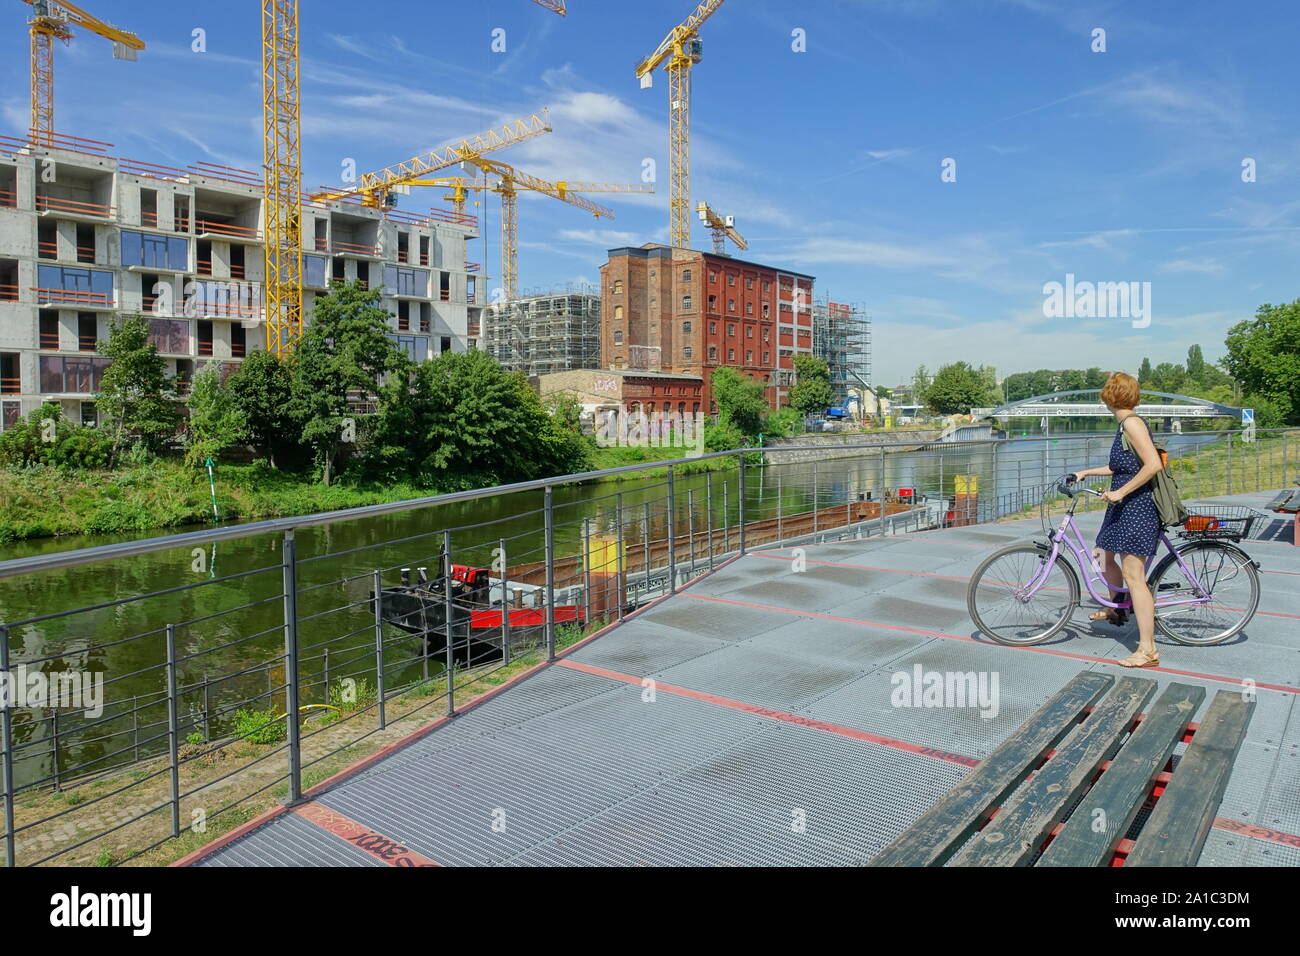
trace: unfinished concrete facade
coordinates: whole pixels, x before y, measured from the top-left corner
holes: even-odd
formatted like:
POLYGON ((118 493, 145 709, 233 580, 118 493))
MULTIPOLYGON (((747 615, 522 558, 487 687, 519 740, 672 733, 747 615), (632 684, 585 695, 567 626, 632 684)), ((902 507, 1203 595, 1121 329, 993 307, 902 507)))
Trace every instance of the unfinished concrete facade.
POLYGON ((583 287, 522 297, 509 304, 493 305, 483 309, 481 347, 509 370, 523 372, 530 377, 580 369, 594 369, 600 367, 600 297, 593 288, 583 287))
MULTIPOLYGON (((180 382, 189 382, 197 366, 214 361, 230 368, 265 343, 263 289, 263 194, 258 173, 201 163, 182 169, 112 157, 108 145, 61 136, 53 148, 0 137, 0 428, 47 401, 58 403, 72 421, 95 422, 94 396, 107 361, 96 349, 117 319, 141 313, 150 321, 153 341, 180 382)), ((395 342, 417 361, 466 348, 470 310, 476 307, 476 277, 466 259, 466 242, 479 234, 475 218, 437 212, 425 216, 365 207, 354 201, 306 202, 302 206, 304 318, 309 324, 313 303, 334 278, 381 288, 395 342)))

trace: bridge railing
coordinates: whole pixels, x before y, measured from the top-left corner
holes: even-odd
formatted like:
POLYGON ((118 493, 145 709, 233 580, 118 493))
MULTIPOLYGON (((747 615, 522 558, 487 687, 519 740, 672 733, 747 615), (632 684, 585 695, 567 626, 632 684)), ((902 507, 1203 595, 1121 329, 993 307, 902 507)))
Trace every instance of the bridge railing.
MULTIPOLYGON (((0 673, 8 676, 0 719, 3 857, 7 865, 119 863, 130 855, 161 862, 210 839, 279 799, 293 802, 343 768, 429 721, 451 715, 490 687, 746 551, 1000 519, 1034 505, 1053 476, 1106 459, 1109 435, 926 445, 872 442, 864 435, 829 449, 825 444, 782 445, 783 464, 766 463, 767 449, 739 450, 346 510, 243 524, 0 561, 0 673), (467 587, 456 566, 489 569, 486 588, 467 587), (398 600, 423 579, 429 584, 415 605, 398 600)), ((1174 452, 1187 497, 1280 487, 1295 478, 1299 431, 1261 432, 1250 445, 1238 433, 1197 436, 1203 446, 1174 452)))

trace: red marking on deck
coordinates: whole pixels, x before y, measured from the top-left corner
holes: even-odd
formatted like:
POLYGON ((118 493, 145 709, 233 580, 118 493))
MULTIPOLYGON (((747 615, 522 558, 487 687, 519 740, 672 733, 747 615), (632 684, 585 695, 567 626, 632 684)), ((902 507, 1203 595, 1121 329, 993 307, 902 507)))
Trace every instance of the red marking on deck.
POLYGON ((436 867, 441 865, 364 825, 313 801, 291 808, 291 812, 341 840, 390 866, 399 867, 436 867))
POLYGON ((650 678, 642 678, 565 658, 556 665, 637 686, 643 686, 647 680, 652 681, 653 690, 716 705, 770 719, 823 731, 907 752, 919 754, 969 767, 979 765, 977 759, 811 718, 669 684, 650 678))

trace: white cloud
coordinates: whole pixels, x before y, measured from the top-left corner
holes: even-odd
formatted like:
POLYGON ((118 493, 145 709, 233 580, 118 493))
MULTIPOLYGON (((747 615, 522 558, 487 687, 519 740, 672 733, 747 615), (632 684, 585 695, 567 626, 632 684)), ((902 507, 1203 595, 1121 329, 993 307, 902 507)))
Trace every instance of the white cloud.
POLYGON ((1179 259, 1164 263, 1160 267, 1162 271, 1180 273, 1192 272, 1215 276, 1223 275, 1227 268, 1221 263, 1213 259, 1204 258, 1202 259, 1179 259))

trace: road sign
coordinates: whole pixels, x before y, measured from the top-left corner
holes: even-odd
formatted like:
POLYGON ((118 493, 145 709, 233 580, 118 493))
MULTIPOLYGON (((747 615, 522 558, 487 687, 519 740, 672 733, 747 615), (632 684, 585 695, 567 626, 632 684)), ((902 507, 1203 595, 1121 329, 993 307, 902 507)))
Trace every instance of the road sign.
POLYGON ((1255 442, 1255 427, 1254 410, 1249 408, 1243 408, 1241 414, 1241 420, 1243 428, 1242 438, 1243 442, 1255 442))

